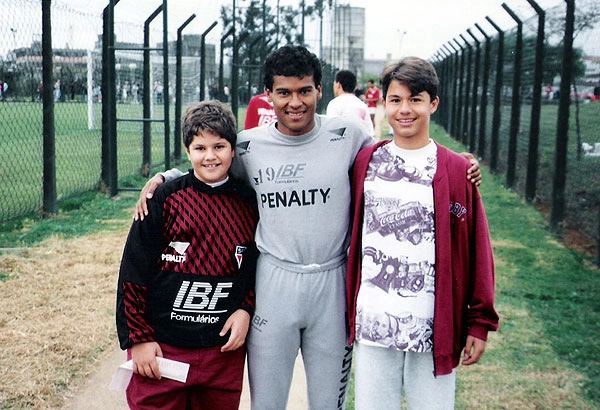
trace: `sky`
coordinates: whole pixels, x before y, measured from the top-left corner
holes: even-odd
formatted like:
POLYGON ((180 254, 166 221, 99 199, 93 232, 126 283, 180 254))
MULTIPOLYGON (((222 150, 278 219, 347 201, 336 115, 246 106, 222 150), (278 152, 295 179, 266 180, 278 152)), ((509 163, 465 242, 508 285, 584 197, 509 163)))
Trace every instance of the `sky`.
MULTIPOLYGON (((462 34, 469 38, 466 30, 470 28, 479 39, 484 39, 473 24, 478 23, 487 34, 496 34, 495 30, 484 17, 488 16, 503 29, 514 28, 516 24, 502 6, 503 2, 523 20, 535 15, 535 11, 526 0, 418 0, 414 1, 398 0, 351 0, 352 6, 365 7, 366 17, 366 39, 365 58, 383 58, 390 52, 394 58, 411 55, 429 59, 444 43, 462 34)), ((537 4, 544 8, 559 4, 565 1, 537 0, 537 4)))
MULTIPOLYGON (((365 30, 365 59, 385 59, 389 54, 393 58, 409 55, 429 58, 444 44, 461 34, 468 36, 466 31, 469 27, 478 36, 474 23, 478 23, 487 33, 496 34, 484 17, 488 16, 504 29, 514 28, 516 24, 502 7, 503 2, 523 20, 536 14, 527 0, 419 0, 415 1, 397 0, 331 0, 335 3, 365 8, 366 17, 365 30)), ((175 39, 178 28, 195 12, 196 18, 184 29, 186 34, 200 34, 214 22, 220 20, 220 6, 233 4, 233 0, 168 0, 169 12, 170 39, 175 39)), ((30 46, 31 38, 42 38, 32 27, 30 18, 19 18, 18 13, 6 12, 0 22, 0 56, 9 48, 30 46)), ((91 48, 97 37, 97 33, 88 33, 77 25, 79 21, 53 23, 55 46, 60 47, 67 41, 72 48, 91 48)), ((162 2, 161 0, 120 0, 115 9, 116 23, 136 21, 141 24, 162 2)), ((108 4, 108 0, 53 0, 53 5, 99 15, 108 4)), ((305 38, 314 51, 318 51, 318 22, 307 22, 305 38)), ((0 0, 0 4, 5 11, 19 2, 40 10, 39 0, 0 0)), ((205 37, 208 43, 218 44, 222 33, 219 24, 205 37)), ((536 0, 542 8, 565 4, 564 0, 536 0)), ((279 0, 280 5, 300 4, 298 0, 279 0)), ((237 7, 242 8, 248 0, 235 0, 237 7)), ((268 5, 275 8, 278 0, 266 0, 268 5)), ((58 19, 61 15, 60 11, 53 11, 53 18, 58 19)), ((131 28, 131 24, 121 23, 121 27, 131 28)), ((313 0, 306 0, 306 4, 311 4, 313 0)))

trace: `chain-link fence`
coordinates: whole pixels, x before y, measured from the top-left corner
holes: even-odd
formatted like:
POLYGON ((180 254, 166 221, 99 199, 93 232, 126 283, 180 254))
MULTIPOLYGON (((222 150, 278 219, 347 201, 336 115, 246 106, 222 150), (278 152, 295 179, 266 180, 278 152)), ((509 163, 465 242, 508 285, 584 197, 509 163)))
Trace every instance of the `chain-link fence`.
MULTIPOLYGON (((173 139, 173 132, 165 133, 165 94, 170 98, 169 117, 174 123, 176 74, 181 80, 180 104, 184 107, 200 98, 200 73, 204 73, 205 95, 209 99, 216 75, 214 45, 206 45, 204 53, 207 62, 201 71, 200 35, 178 37, 177 27, 171 28, 166 37, 170 49, 168 55, 168 80, 165 86, 163 56, 163 22, 160 17, 146 27, 139 17, 131 15, 131 9, 126 9, 114 19, 115 77, 115 120, 117 124, 117 171, 119 178, 138 173, 144 168, 146 173, 165 163, 165 138, 173 139), (144 86, 144 52, 150 61, 149 86, 144 86), (183 45, 180 58, 174 57, 178 43, 183 45), (142 104, 147 91, 149 105, 142 104), (144 146, 144 137, 151 138, 144 146)), ((54 128, 56 191, 57 201, 103 186, 106 143, 102 135, 104 106, 103 73, 103 37, 106 10, 96 13, 73 8, 67 1, 53 0, 51 6, 53 71, 51 84, 53 104, 54 128)), ((43 21, 41 1, 29 0, 13 0, 3 3, 3 17, 0 21, 0 32, 4 38, 0 45, 0 122, 0 199, 0 222, 43 211, 44 151, 47 147, 43 133, 43 97, 42 43, 43 21)), ((174 153, 175 159, 182 157, 180 151, 174 153)))
POLYGON ((594 2, 580 1, 585 7, 575 8, 573 53, 570 62, 571 69, 565 78, 563 51, 568 7, 561 5, 523 20, 504 4, 515 25, 504 31, 492 20, 478 23, 463 35, 449 41, 438 53, 436 65, 441 78, 443 103, 437 120, 457 139, 463 142, 490 166, 493 172, 505 176, 507 186, 514 189, 535 205, 552 211, 564 201, 564 218, 560 218, 558 227, 576 231, 585 238, 582 244, 592 252, 598 245, 600 206, 600 83, 600 14, 594 2), (567 98, 568 116, 561 114, 561 84, 571 96, 567 98), (569 132, 561 133, 561 122, 565 121, 569 132), (563 191, 559 182, 566 177, 563 191))
MULTIPOLYGON (((43 113, 42 94, 42 11, 39 1, 23 0, 14 0, 2 4, 3 17, 0 21, 0 30, 3 39, 0 43, 0 82, 3 86, 0 100, 0 199, 0 220, 3 221, 39 210, 42 203, 43 153, 42 118, 43 113)), ((54 79, 52 83, 55 106, 56 154, 57 179, 56 183, 60 198, 95 188, 100 174, 100 130, 99 125, 100 107, 97 96, 89 97, 87 84, 88 78, 96 83, 100 82, 100 72, 93 69, 100 64, 99 55, 92 50, 81 50, 64 47, 54 50, 54 79)), ((101 27, 101 20, 96 16, 88 15, 57 5, 53 11, 56 18, 70 23, 66 26, 55 26, 53 30, 56 38, 64 38, 66 43, 80 33, 89 31, 91 27, 101 27)))

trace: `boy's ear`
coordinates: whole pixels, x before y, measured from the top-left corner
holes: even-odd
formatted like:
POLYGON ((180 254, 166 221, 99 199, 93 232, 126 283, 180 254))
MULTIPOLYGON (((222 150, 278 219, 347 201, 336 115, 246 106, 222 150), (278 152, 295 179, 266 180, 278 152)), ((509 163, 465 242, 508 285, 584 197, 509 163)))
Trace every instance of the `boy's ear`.
POLYGON ((440 101, 439 96, 435 96, 437 97, 435 99, 431 101, 431 111, 430 113, 432 114, 436 112, 440 101))

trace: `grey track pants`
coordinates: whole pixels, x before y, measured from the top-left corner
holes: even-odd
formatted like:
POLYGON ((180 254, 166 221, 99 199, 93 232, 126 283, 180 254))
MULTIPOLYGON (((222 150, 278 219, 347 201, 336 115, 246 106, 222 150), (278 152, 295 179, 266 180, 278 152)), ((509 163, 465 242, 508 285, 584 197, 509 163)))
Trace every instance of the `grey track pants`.
POLYGON ((406 352, 388 348, 370 346, 355 342, 355 410, 401 410, 402 392, 404 392, 409 410, 454 410, 456 373, 437 377, 433 376, 433 353, 429 352, 424 353, 406 352))
POLYGON ((258 261, 256 284, 256 310, 251 325, 247 346, 251 401, 252 410, 285 410, 288 398, 295 360, 301 349, 307 379, 308 401, 310 410, 341 410, 345 408, 345 395, 350 376, 352 349, 347 343, 345 297, 345 258, 339 258, 326 265, 305 267, 287 264, 262 254, 258 261))

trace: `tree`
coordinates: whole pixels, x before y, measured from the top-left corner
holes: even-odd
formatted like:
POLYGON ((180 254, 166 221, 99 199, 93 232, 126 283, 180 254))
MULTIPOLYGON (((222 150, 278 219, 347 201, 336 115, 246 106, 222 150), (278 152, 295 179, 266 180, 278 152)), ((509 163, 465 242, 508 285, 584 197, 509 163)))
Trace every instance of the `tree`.
MULTIPOLYGON (((600 17, 600 3, 596 0, 577 0, 577 6, 574 33, 575 38, 583 32, 589 29, 595 28, 600 17)), ((565 18, 564 13, 560 7, 560 13, 556 13, 549 16, 547 23, 547 35, 551 36, 555 35, 561 37, 564 32, 565 18)))
MULTIPOLYGON (((304 0, 297 6, 284 6, 275 11, 262 0, 251 0, 248 5, 236 8, 236 36, 238 44, 238 57, 240 72, 240 89, 243 102, 249 98, 251 86, 255 85, 262 90, 262 64, 267 55, 273 50, 286 44, 303 44, 303 18, 322 18, 324 7, 324 0, 316 0, 312 6, 306 6, 304 0), (302 21, 298 21, 299 15, 302 21)), ((224 34, 232 28, 232 5, 228 5, 221 8, 221 17, 224 34)), ((231 49, 233 40, 229 37, 224 44, 226 48, 231 49)))

